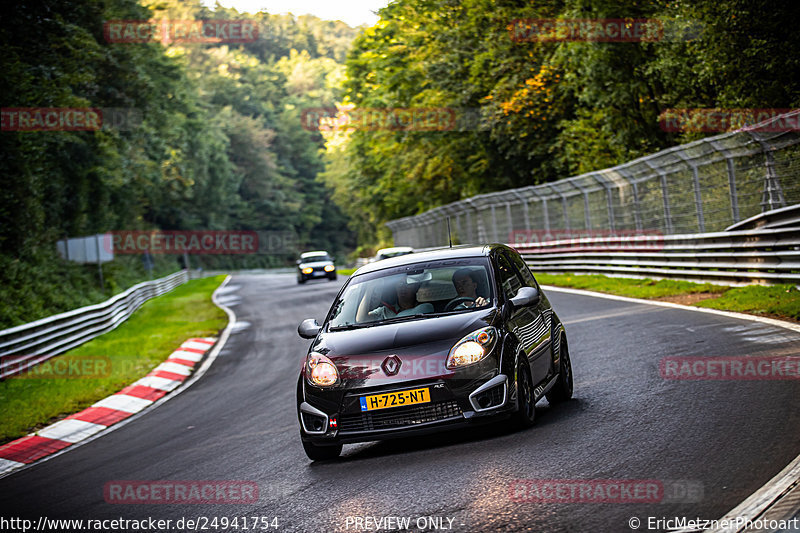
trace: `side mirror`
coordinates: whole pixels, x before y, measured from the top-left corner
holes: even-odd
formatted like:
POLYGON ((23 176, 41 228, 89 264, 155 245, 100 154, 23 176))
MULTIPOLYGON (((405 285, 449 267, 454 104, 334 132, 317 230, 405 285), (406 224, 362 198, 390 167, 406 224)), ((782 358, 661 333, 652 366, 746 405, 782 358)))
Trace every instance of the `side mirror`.
POLYGON ((313 339, 317 336, 321 329, 321 327, 316 319, 305 319, 298 327, 298 333, 300 337, 307 339, 313 339))
POLYGON ((515 296, 509 300, 512 310, 518 308, 537 305, 540 300, 540 293, 536 288, 530 287, 521 287, 515 296))

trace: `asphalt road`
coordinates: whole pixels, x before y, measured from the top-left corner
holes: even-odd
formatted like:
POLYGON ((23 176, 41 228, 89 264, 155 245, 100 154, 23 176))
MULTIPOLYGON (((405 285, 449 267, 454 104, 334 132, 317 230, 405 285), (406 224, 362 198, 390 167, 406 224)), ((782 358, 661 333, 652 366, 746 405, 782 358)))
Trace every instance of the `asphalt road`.
POLYGON ((291 274, 235 276, 221 299, 237 313, 238 325, 208 373, 182 394, 114 432, 71 451, 0 480, 0 517, 103 519, 261 517, 278 518, 278 531, 390 531, 392 523, 356 522, 356 518, 410 517, 411 531, 432 530, 433 522, 420 517, 440 517, 440 525, 455 531, 549 531, 602 532, 631 531, 628 520, 634 516, 644 521, 639 531, 646 531, 647 517, 721 517, 775 475, 800 452, 800 384, 796 381, 687 381, 662 379, 658 366, 660 358, 676 356, 744 356, 798 353, 800 335, 782 329, 719 316, 554 292, 547 294, 567 327, 575 378, 575 400, 552 408, 543 399, 534 428, 517 432, 500 425, 430 437, 345 446, 342 458, 334 462, 310 463, 300 445, 295 409, 296 376, 309 342, 297 337, 296 327, 304 317, 322 318, 343 280, 296 285, 291 274), (124 505, 105 503, 103 489, 106 483, 118 480, 243 480, 257 483, 260 498, 254 504, 124 505), (514 480, 658 480, 673 491, 660 503, 547 503, 524 501, 514 480), (689 487, 691 493, 681 494, 676 487, 689 487))

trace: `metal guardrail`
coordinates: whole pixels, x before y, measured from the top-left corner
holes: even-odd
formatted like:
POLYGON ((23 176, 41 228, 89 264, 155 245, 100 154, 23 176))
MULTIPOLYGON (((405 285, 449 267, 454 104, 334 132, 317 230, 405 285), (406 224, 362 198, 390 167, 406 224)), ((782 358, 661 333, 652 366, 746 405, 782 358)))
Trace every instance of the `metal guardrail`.
POLYGON ((140 283, 102 303, 77 309, 4 330, 0 331, 0 380, 15 375, 115 328, 129 317, 148 300, 161 295, 188 281, 188 273, 184 270, 157 280, 140 283))
POLYGON ((746 226, 753 226, 757 228, 710 233, 682 235, 645 235, 618 237, 582 238, 543 242, 532 245, 515 245, 533 271, 557 273, 596 274, 641 278, 646 277, 665 278, 731 284, 751 284, 800 283, 800 225, 797 221, 800 216, 800 204, 789 208, 772 211, 753 218, 746 226))

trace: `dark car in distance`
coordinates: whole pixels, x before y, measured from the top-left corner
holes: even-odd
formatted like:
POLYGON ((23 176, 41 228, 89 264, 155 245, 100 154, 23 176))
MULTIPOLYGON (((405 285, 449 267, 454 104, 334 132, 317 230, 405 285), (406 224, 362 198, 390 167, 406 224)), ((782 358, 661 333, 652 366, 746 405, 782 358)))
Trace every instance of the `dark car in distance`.
POLYGON ((320 250, 321 251, 313 251, 302 253, 297 261, 297 280, 298 284, 302 284, 311 279, 320 278, 326 278, 332 281, 337 279, 336 269, 334 261, 328 252, 320 250))
POLYGON ((545 395, 551 404, 571 399, 573 389, 572 372, 565 329, 519 253, 506 245, 492 245, 448 248, 387 259, 361 267, 349 279, 338 294, 322 325, 308 318, 297 329, 302 338, 313 339, 297 382, 297 407, 302 445, 311 460, 333 459, 341 453, 342 444, 418 435, 504 418, 521 427, 534 423, 536 403, 545 395))

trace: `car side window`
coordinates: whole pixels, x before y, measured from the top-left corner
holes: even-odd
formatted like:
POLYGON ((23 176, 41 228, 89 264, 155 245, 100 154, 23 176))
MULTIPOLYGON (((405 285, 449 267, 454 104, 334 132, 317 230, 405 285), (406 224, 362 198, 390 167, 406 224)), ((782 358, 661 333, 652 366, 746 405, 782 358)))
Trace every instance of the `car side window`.
POLYGON ((504 255, 500 254, 497 261, 499 276, 499 280, 504 294, 507 300, 514 297, 522 286, 522 284, 515 270, 504 255))
POLYGON ((530 270, 522 257, 516 253, 509 253, 508 255, 514 265, 519 273, 525 285, 538 289, 538 286, 530 270))

